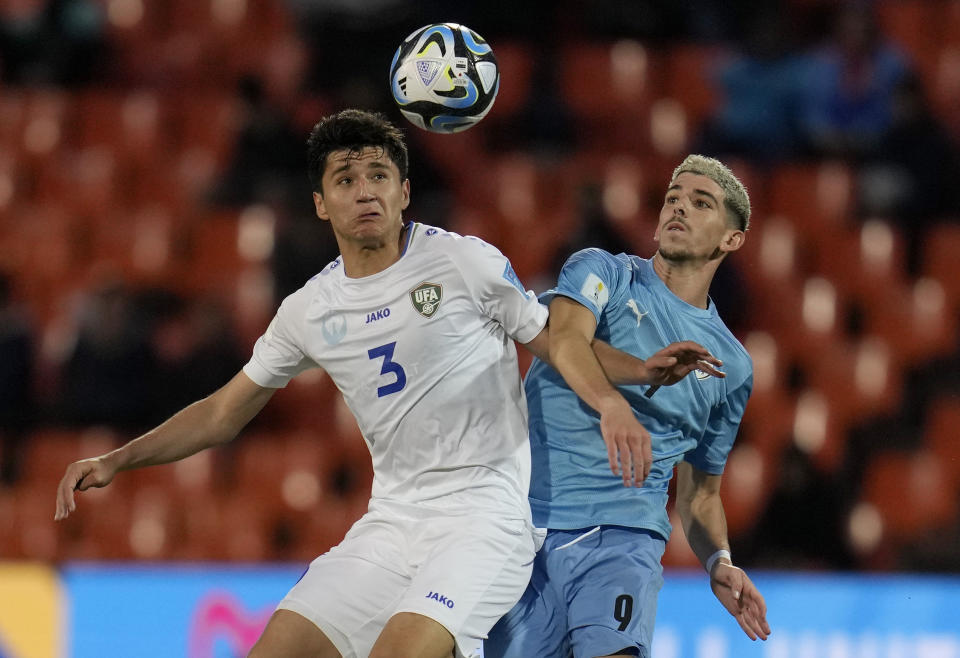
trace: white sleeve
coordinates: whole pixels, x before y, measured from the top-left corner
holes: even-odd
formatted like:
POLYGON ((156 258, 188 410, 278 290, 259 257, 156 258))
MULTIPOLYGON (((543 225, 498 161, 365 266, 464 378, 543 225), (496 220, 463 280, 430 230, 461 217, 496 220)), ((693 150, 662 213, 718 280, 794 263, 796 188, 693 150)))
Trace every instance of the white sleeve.
POLYGON ((283 388, 295 375, 318 365, 302 351, 296 338, 296 327, 293 319, 296 315, 291 307, 296 306, 289 297, 281 306, 265 332, 255 343, 251 359, 243 368, 244 373, 257 384, 266 388, 283 388))
POLYGON ((521 343, 528 343, 547 325, 548 309, 539 303, 535 294, 526 290, 514 271, 508 259, 496 248, 478 238, 468 237, 458 238, 459 247, 452 256, 468 288, 484 314, 500 323, 511 338, 521 343))

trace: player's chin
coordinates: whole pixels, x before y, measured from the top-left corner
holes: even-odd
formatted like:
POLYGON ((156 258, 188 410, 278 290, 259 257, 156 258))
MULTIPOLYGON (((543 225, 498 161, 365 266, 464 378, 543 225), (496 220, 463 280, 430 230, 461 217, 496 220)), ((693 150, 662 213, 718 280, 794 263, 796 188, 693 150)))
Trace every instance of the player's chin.
POLYGON ((658 251, 661 257, 670 262, 679 263, 691 262, 697 259, 696 255, 690 250, 682 247, 665 244, 661 241, 658 251))

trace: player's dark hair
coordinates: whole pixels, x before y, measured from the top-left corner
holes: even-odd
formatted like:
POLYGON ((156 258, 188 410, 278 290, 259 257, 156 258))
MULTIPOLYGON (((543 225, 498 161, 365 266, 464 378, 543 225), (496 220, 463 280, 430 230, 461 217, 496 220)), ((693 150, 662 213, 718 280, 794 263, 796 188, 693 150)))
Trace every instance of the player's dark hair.
POLYGON ((324 117, 314 126, 307 141, 308 151, 308 173, 313 190, 322 195, 322 179, 327 162, 327 157, 333 152, 345 150, 352 154, 359 154, 364 148, 373 147, 383 149, 399 170, 401 181, 407 179, 408 169, 408 153, 402 132, 382 114, 356 109, 347 109, 337 113, 324 117))

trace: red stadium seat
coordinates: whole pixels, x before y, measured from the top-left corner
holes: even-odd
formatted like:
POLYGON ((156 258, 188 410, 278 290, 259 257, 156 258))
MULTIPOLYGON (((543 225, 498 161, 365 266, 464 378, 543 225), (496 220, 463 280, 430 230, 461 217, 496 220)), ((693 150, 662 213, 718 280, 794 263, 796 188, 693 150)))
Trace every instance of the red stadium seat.
POLYGON ((938 459, 954 487, 960 487, 960 435, 957 430, 960 426, 960 396, 942 396, 934 401, 929 409, 925 425, 924 444, 938 459))
POLYGON ((920 451, 913 453, 884 452, 875 456, 867 466, 862 489, 862 500, 875 505, 883 520, 886 534, 893 540, 905 540, 925 530, 933 529, 954 521, 957 511, 957 487, 949 485, 941 462, 930 452, 920 451))
POLYGON ((960 251, 960 223, 954 222, 943 222, 931 228, 925 235, 922 269, 924 275, 934 278, 942 284, 947 294, 949 307, 955 309, 960 301, 960 259, 956 258, 960 251))

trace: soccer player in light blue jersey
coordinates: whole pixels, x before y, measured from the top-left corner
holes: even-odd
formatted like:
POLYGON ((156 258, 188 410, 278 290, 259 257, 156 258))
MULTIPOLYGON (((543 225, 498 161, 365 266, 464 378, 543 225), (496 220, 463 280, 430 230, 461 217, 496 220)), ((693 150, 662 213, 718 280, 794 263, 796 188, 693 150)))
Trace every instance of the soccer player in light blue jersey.
POLYGON ((723 506, 719 493, 722 473, 752 387, 752 363, 746 351, 723 323, 707 293, 715 272, 726 256, 743 246, 751 209, 746 189, 728 168, 715 159, 691 154, 674 170, 663 204, 655 237, 660 247, 651 259, 588 248, 572 255, 561 270, 557 286, 540 297, 550 308, 549 354, 554 367, 536 359, 525 380, 533 461, 530 495, 534 524, 548 529, 547 538, 536 559, 531 582, 520 602, 495 626, 485 646, 486 658, 583 658, 601 656, 650 656, 657 598, 663 581, 661 559, 671 528, 666 510, 669 481, 677 467, 677 505, 688 541, 709 574, 712 591, 751 639, 768 638, 765 601, 748 576, 731 561, 723 506), (613 387, 623 377, 600 366, 590 344, 595 338, 640 358, 678 340, 696 341, 724 364, 722 374, 703 362, 700 371, 669 386, 633 385, 613 387), (638 438, 624 439, 624 428, 637 419, 645 429, 638 438))

